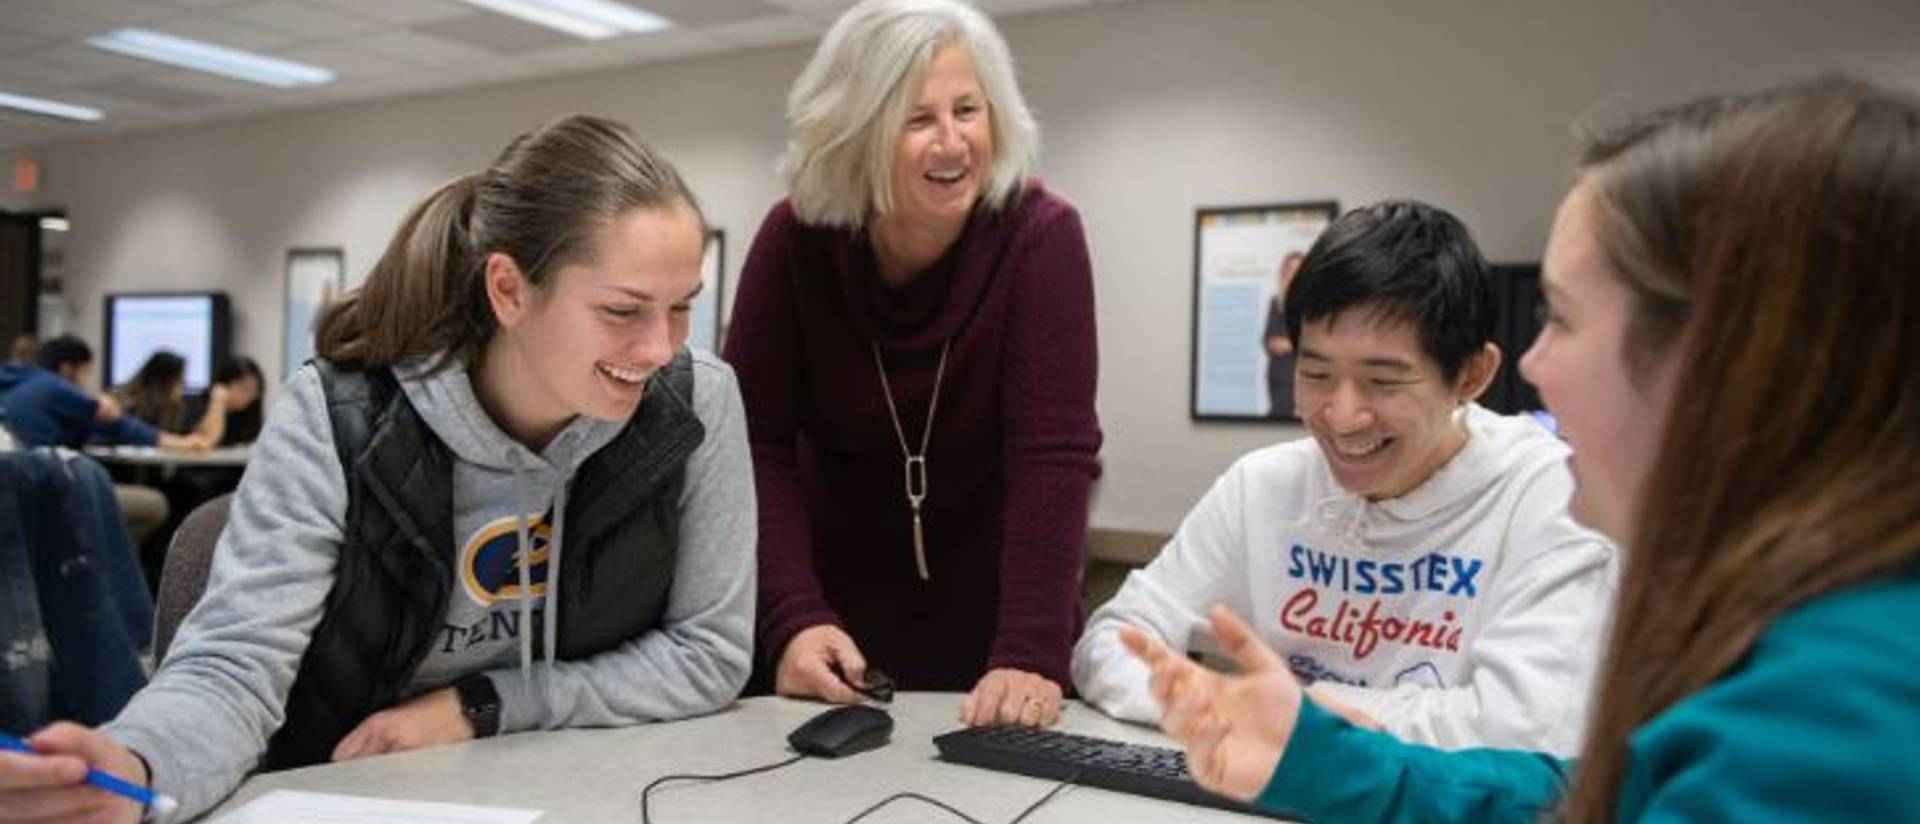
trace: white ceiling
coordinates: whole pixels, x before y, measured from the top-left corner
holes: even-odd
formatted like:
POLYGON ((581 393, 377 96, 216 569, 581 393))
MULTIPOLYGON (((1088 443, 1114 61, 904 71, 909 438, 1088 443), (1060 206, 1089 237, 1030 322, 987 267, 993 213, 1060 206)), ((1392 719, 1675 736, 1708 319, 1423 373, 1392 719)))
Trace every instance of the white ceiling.
MULTIPOLYGON (((857 0, 623 0, 673 20, 677 26, 662 32, 590 42, 450 0, 0 0, 0 90, 91 106, 107 112, 101 122, 73 123, 0 109, 0 148, 45 145, 113 134, 276 111, 655 62, 808 41, 820 36, 838 13, 857 0), (322 66, 336 71, 339 79, 327 86, 282 90, 186 71, 101 51, 85 44, 86 37, 130 25, 322 66)), ((977 6, 996 16, 1125 0, 976 0, 977 6)))

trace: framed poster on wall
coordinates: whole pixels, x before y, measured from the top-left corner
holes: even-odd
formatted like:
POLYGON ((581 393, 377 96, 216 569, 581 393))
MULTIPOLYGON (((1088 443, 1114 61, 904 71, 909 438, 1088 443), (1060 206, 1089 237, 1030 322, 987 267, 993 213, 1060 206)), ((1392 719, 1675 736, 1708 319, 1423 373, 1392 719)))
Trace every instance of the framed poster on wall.
POLYGON ((1282 317, 1282 300, 1288 282, 1311 245, 1338 214, 1337 202, 1329 200, 1197 209, 1195 224, 1192 364, 1190 378, 1190 417, 1199 421, 1258 421, 1295 420, 1292 395, 1293 369, 1292 354, 1282 317))
POLYGON ((283 314, 283 337, 282 379, 288 377, 313 355, 313 337, 312 326, 321 308, 344 289, 344 258, 342 248, 295 248, 288 251, 285 275, 283 314))
POLYGON ((717 353, 723 341, 725 296, 724 279, 725 234, 723 229, 710 229, 706 235, 701 267, 703 288, 693 302, 689 324, 688 344, 717 353))

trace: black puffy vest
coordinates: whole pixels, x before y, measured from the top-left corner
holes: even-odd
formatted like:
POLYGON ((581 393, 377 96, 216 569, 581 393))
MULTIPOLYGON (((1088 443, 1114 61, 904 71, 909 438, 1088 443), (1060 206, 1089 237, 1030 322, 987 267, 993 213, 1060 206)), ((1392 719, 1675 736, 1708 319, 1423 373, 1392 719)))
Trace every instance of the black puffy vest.
MULTIPOLYGON (((348 371, 316 359, 348 488, 346 523, 333 585, 285 704, 286 720, 270 741, 260 768, 278 770, 326 762, 339 741, 370 714, 395 704, 430 649, 443 620, 453 582, 452 453, 421 419, 388 370, 348 371)), ((680 494, 688 458, 705 436, 693 409, 692 361, 684 350, 652 379, 640 405, 619 434, 585 461, 572 478, 566 515, 565 562, 560 568, 557 658, 571 661, 603 652, 656 627, 668 601, 678 547, 680 494)))

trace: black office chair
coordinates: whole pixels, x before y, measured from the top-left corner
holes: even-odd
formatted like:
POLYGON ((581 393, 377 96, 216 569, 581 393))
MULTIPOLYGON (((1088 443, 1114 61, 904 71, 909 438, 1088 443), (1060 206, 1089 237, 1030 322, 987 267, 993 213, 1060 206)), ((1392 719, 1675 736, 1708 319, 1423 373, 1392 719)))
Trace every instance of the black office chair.
POLYGON ((164 659, 178 626, 200 598, 205 587, 214 550, 227 521, 232 497, 230 493, 212 499, 194 509, 182 522, 171 539, 162 570, 156 603, 153 652, 156 664, 164 659))

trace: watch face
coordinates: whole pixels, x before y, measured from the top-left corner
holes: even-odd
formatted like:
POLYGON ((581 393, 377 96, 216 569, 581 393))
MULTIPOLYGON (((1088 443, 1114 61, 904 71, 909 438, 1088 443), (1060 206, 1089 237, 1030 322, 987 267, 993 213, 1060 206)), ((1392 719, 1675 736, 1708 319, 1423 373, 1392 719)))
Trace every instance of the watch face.
POLYGON ((497 732, 500 706, 498 696, 490 681, 483 676, 464 678, 455 684, 456 695, 460 702, 463 715, 469 723, 476 737, 489 737, 497 732))

